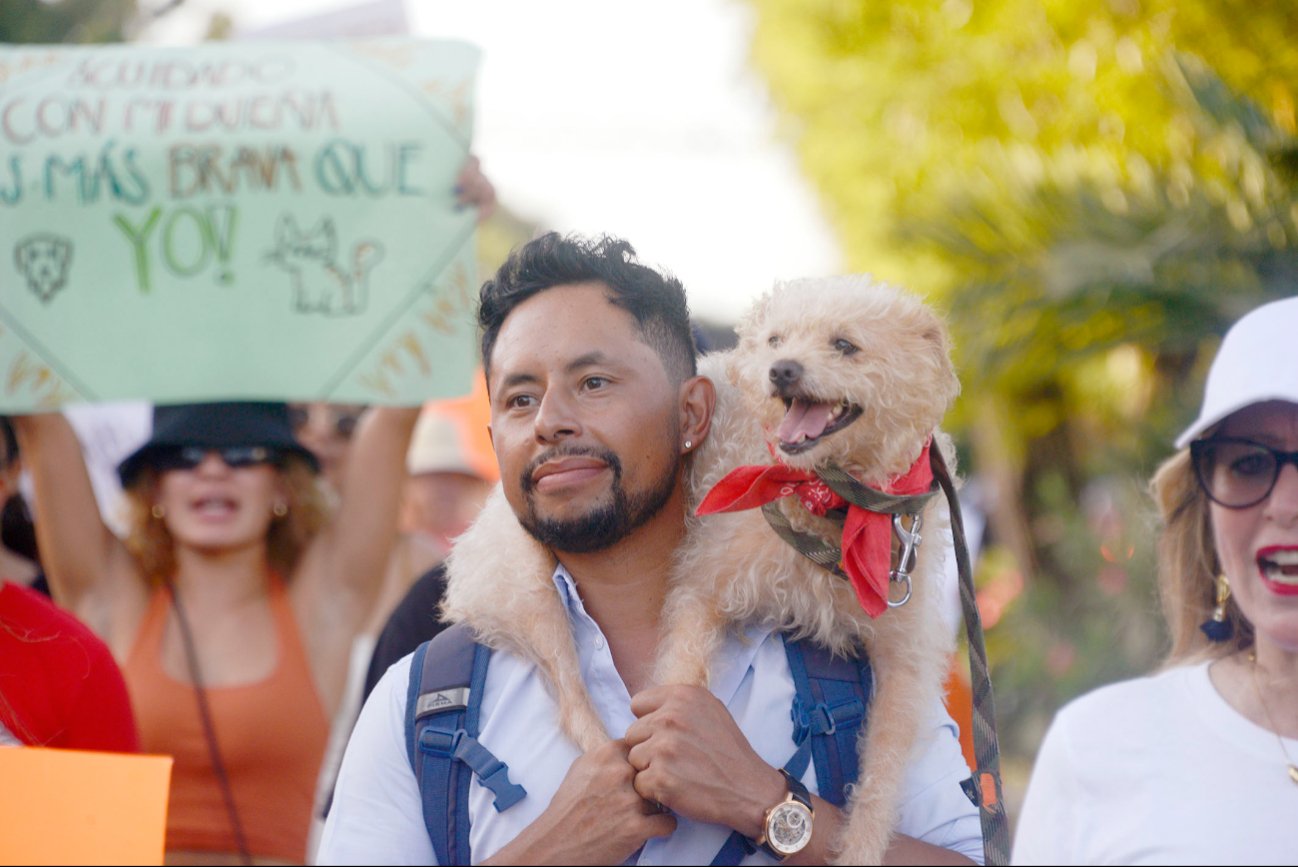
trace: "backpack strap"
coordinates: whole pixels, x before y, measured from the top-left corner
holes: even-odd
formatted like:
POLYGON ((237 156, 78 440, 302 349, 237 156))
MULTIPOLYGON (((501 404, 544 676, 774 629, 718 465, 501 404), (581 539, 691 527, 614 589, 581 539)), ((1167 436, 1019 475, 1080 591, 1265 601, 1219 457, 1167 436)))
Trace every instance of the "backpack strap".
POLYGON ((859 776, 858 731, 866 722, 867 707, 873 690, 872 670, 865 655, 852 659, 834 655, 826 648, 808 641, 794 641, 785 636, 785 647, 795 685, 796 694, 791 713, 794 723, 794 741, 802 752, 809 750, 813 760, 820 797, 841 808, 846 803, 846 787, 856 783, 859 776))
MULTIPOLYGON (((797 748, 783 770, 800 779, 810 761, 814 766, 818 792, 821 798, 841 808, 846 802, 847 788, 859 778, 858 733, 867 722, 868 703, 873 690, 873 673, 863 650, 856 660, 836 656, 820 645, 807 641, 790 639, 786 633, 783 638, 795 690, 791 714, 794 723, 793 740, 797 748)), ((750 840, 737 831, 732 833, 712 861, 711 865, 733 865, 756 850, 750 840)))
POLYGON ((470 864, 468 793, 471 774, 495 794, 494 807, 501 812, 525 797, 525 790, 508 779, 508 768, 477 741, 481 700, 491 649, 475 641, 469 627, 458 623, 418 647, 413 657, 407 694, 406 729, 409 758, 419 784, 426 827, 439 864, 470 864))

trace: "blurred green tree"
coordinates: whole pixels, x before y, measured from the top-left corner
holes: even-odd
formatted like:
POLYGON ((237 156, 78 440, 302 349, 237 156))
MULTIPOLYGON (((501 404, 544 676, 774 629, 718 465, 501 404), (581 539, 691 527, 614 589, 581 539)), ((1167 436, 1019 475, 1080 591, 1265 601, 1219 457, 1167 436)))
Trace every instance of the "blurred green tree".
POLYGON ((141 8, 135 0, 5 0, 0 7, 0 43, 56 44, 65 43, 106 43, 128 41, 148 22, 170 13, 182 5, 185 0, 168 0, 141 8))
POLYGON ((1206 359, 1230 320, 1265 299, 1294 293, 1298 283, 1294 136, 1298 21, 1287 3, 1258 2, 1245 11, 1221 0, 1112 0, 1097 4, 1014 0, 872 3, 867 0, 748 0, 756 12, 752 51, 789 135, 841 241, 847 266, 915 289, 948 310, 965 392, 948 422, 966 453, 962 469, 979 480, 990 531, 978 575, 1006 758, 1031 758, 1046 721, 1061 702, 1095 685, 1150 668, 1165 648, 1153 581, 1153 520, 1143 486, 1198 402, 1206 359))

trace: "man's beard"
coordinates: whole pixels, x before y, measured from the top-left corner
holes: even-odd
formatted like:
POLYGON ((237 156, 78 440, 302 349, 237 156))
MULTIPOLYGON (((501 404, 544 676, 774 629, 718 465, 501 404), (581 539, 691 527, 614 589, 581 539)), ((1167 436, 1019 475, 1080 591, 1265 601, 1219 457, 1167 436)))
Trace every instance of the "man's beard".
POLYGON ((622 465, 616 454, 606 450, 584 448, 556 450, 538 458, 522 473, 521 486, 527 509, 517 517, 524 529, 540 543, 554 550, 570 553, 588 553, 606 549, 621 541, 658 514, 671 498, 675 488, 680 464, 679 458, 650 489, 629 495, 622 486, 622 465), (611 500, 598 505, 584 515, 568 519, 541 518, 537 513, 532 476, 533 470, 542 463, 559 456, 582 455, 600 458, 612 469, 611 500))

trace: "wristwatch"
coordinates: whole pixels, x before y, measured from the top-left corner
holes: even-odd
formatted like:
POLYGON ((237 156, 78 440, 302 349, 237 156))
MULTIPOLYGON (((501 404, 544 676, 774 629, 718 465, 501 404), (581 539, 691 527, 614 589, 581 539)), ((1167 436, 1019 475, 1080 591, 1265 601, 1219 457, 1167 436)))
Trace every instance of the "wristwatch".
POLYGON ((779 772, 784 776, 788 789, 784 799, 766 811, 761 835, 755 842, 758 849, 781 861, 803 850, 809 843, 812 836, 814 811, 807 787, 782 768, 779 772))

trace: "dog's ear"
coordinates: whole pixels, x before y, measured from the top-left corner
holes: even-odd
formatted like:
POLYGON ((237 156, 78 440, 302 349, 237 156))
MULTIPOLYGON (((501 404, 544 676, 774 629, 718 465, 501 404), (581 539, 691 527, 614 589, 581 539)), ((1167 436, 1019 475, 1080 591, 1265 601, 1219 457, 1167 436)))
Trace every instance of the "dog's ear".
POLYGON ((944 324, 935 312, 927 307, 925 312, 932 318, 919 332, 923 347, 926 349, 932 369, 944 382, 935 381, 933 385, 943 385, 947 393, 943 396, 948 404, 959 394, 961 386, 951 358, 951 341, 949 333, 944 324))
POLYGON ((71 244, 66 238, 53 238, 51 243, 54 254, 60 268, 65 267, 70 258, 71 252, 71 244))

